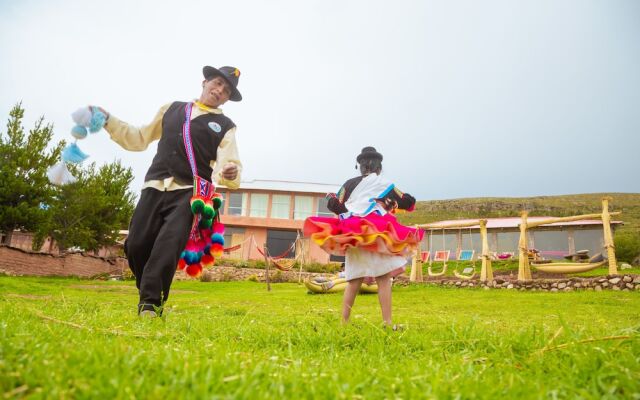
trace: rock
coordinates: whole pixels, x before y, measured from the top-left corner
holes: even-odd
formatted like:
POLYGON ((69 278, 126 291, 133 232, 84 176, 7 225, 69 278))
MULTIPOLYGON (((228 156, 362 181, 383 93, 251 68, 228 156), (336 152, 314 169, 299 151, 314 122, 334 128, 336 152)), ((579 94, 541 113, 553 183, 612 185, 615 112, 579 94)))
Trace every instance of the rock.
POLYGON ((582 286, 583 285, 579 282, 575 282, 573 286, 576 288, 581 288, 582 286))
POLYGON ((483 286, 483 289, 485 290, 489 290, 491 289, 487 286, 483 286))
POLYGON ((601 286, 604 288, 607 288, 609 286, 609 282, 607 281, 603 282, 602 282, 601 286))
POLYGON ((566 288, 565 286, 564 291, 567 292, 573 291, 573 288, 569 286, 567 287, 566 288))
POLYGON ((455 285, 459 287, 462 285, 462 282, 458 281, 457 282, 456 280, 455 285))
POLYGON ((563 289, 567 287, 567 284, 563 282, 562 282, 558 284, 557 287, 559 289, 563 289))
POLYGON ((606 281, 606 278, 601 278, 597 280, 598 283, 602 283, 606 281))
POLYGON ((475 286, 474 283, 470 282, 468 285, 468 287, 474 287, 475 286))
POLYGON ((594 290, 599 292, 602 291, 602 286, 598 285, 597 284, 594 288, 594 290))
POLYGON ((609 283, 613 284, 611 285, 616 285, 622 280, 618 277, 614 277, 616 278, 609 279, 609 283))
POLYGON ((623 278, 623 282, 627 283, 628 282, 632 282, 633 280, 633 278, 631 276, 627 275, 626 274, 623 278))
POLYGON ((498 284, 503 284, 505 281, 503 279, 497 278, 493 281, 498 284))
POLYGON ((612 290, 616 291, 620 291, 621 290, 620 287, 616 286, 614 286, 613 285, 612 290))
POLYGON ((622 270, 630 269, 634 268, 629 264, 627 263, 622 263, 620 266, 621 271, 622 270))
POLYGON ((640 284, 636 284, 635 286, 635 290, 640 290, 640 284))
POLYGON ((625 284, 626 288, 627 288, 631 290, 634 289, 634 285, 631 283, 627 283, 625 284))
POLYGON ((633 280, 634 285, 635 284, 639 284, 640 282, 640 276, 636 276, 633 280))
POLYGON ((558 283, 555 282, 551 284, 552 289, 553 288, 557 288, 558 287, 558 283))
POLYGON ((508 284, 506 288, 509 289, 513 289, 514 287, 514 285, 512 284, 508 284))
POLYGON ((623 289, 621 290, 625 292, 631 291, 627 288, 625 288, 623 289))
POLYGON ((558 289, 554 287, 550 289, 550 292, 558 292, 558 289))

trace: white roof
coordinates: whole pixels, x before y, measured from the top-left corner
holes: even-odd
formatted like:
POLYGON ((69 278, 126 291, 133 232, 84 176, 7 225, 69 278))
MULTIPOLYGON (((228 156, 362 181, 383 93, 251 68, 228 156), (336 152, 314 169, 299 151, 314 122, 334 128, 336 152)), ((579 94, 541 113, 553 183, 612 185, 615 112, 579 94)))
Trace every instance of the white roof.
MULTIPOLYGON (((521 221, 521 217, 505 217, 503 218, 485 218, 487 221, 487 229, 512 228, 519 228, 521 221)), ((560 222, 544 225, 544 227, 582 226, 587 225, 602 225, 602 221, 598 219, 586 219, 584 220, 560 222)), ((433 222, 429 224, 440 225, 451 225, 462 224, 478 220, 476 219, 461 219, 459 220, 448 220, 433 222)), ((548 216, 529 216, 526 221, 535 222, 555 217, 548 216)), ((612 226, 613 225, 623 224, 621 221, 611 221, 612 226)), ((479 229, 479 225, 470 226, 473 229, 479 229)), ((461 229, 470 229, 468 227, 461 229)))
POLYGON ((333 184, 291 181, 271 180, 253 180, 249 181, 241 181, 240 189, 251 190, 264 190, 273 191, 292 192, 315 193, 323 194, 330 193, 335 193, 340 189, 341 185, 333 184))

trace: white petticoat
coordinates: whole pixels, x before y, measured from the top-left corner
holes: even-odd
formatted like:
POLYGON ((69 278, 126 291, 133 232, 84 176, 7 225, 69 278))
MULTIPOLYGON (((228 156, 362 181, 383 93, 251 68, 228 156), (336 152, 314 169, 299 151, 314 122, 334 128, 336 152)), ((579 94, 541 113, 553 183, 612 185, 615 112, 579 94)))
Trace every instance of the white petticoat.
POLYGON ((346 251, 345 260, 345 277, 347 281, 364 277, 377 277, 386 274, 403 266, 407 263, 406 259, 400 256, 388 255, 363 250, 353 246, 346 251))

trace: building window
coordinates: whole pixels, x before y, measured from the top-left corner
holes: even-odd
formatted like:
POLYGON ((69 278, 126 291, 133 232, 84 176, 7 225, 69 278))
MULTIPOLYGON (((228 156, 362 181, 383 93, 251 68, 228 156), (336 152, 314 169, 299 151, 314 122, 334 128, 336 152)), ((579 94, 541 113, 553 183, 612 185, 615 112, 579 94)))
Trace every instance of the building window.
POLYGON ((229 196, 228 215, 246 216, 247 200, 248 196, 244 193, 238 192, 231 192, 229 196))
POLYGON ((323 197, 318 199, 318 206, 316 215, 319 216, 328 216, 330 217, 334 216, 334 212, 333 214, 327 207, 328 203, 328 199, 325 197, 323 197))
POLYGON ((271 218, 289 219, 290 213, 290 195, 277 195, 273 194, 272 197, 271 218))
POLYGON ((224 240, 225 242, 224 247, 229 248, 235 245, 241 244, 244 240, 245 228, 233 227, 226 226, 224 232, 224 240), (237 243, 233 243, 233 237, 236 235, 237 243))
POLYGON ((313 202, 314 198, 307 196, 295 196, 294 209, 294 220, 303 220, 312 215, 313 206, 313 202))
POLYGON ((252 193, 251 196, 250 210, 249 215, 252 217, 267 217, 268 198, 268 194, 252 193))

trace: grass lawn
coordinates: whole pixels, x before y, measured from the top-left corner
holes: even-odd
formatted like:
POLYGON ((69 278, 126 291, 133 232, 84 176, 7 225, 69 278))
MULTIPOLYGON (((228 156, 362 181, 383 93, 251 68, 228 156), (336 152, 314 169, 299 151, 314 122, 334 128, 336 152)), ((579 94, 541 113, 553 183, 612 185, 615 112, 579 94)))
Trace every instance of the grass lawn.
POLYGON ((338 320, 342 295, 309 295, 297 284, 275 284, 269 294, 263 284, 248 282, 205 283, 193 281, 176 283, 163 319, 140 319, 134 314, 137 295, 133 282, 108 282, 71 279, 0 277, 0 390, 6 398, 134 398, 138 399, 215 398, 463 398, 621 398, 640 399, 640 292, 577 292, 561 293, 467 290, 415 285, 394 288, 394 320, 407 326, 401 333, 382 329, 376 295, 359 296, 356 300, 353 323, 343 328, 338 320))

